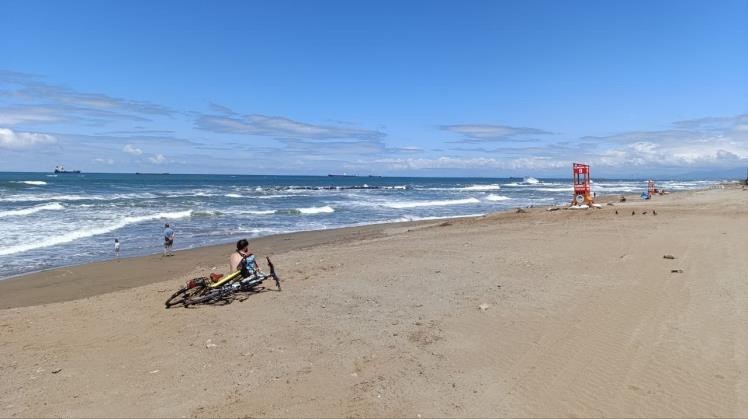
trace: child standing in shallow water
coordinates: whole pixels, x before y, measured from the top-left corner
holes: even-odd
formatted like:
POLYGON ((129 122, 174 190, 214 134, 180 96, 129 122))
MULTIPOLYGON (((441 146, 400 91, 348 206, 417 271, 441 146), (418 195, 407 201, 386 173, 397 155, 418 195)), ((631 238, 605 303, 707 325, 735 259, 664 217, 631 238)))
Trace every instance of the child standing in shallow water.
POLYGON ((120 254, 120 243, 118 239, 116 238, 115 237, 114 244, 114 248, 115 256, 118 258, 120 254))

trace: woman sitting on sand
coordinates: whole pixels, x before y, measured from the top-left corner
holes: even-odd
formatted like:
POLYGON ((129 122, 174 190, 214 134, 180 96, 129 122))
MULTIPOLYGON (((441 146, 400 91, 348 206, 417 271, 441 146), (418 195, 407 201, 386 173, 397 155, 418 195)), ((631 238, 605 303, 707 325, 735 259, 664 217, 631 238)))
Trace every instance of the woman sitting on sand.
POLYGON ((249 249, 249 242, 245 239, 240 239, 236 245, 237 251, 231 254, 229 262, 229 274, 239 270, 243 271, 242 276, 246 277, 256 270, 258 270, 258 265, 254 256, 249 249))

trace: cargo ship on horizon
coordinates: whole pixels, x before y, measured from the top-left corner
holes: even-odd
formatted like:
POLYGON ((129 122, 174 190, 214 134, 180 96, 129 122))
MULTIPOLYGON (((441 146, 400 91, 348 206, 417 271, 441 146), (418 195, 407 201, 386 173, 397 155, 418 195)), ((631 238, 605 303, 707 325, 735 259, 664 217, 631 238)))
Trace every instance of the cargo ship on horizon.
POLYGON ((59 165, 55 167, 54 172, 56 174, 79 174, 82 172, 79 170, 65 170, 64 166, 63 165, 59 165))

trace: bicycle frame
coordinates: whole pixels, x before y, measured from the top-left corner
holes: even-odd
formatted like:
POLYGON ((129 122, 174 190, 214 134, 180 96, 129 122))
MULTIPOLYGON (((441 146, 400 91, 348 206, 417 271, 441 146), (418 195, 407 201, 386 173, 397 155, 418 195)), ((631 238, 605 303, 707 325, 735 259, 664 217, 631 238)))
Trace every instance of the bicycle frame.
POLYGON ((208 284, 209 289, 210 288, 217 288, 230 281, 240 276, 241 272, 242 271, 236 271, 232 273, 223 277, 217 282, 208 284))

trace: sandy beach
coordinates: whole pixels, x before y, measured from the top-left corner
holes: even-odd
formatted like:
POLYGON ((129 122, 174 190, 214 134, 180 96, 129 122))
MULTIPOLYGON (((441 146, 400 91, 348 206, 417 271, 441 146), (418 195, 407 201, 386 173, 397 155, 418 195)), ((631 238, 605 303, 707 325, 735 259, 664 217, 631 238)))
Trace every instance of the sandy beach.
POLYGON ((148 256, 59 269, 0 281, 0 415, 11 417, 214 417, 218 416, 319 417, 369 416, 388 417, 598 417, 748 417, 748 259, 744 256, 748 229, 748 191, 733 187, 672 194, 645 201, 636 198, 597 210, 577 211, 534 209, 473 218, 379 225, 267 237, 251 243, 257 255, 271 254, 283 280, 283 292, 266 291, 222 305, 164 309, 163 301, 187 279, 225 269, 231 245, 181 251, 174 257, 148 256))

